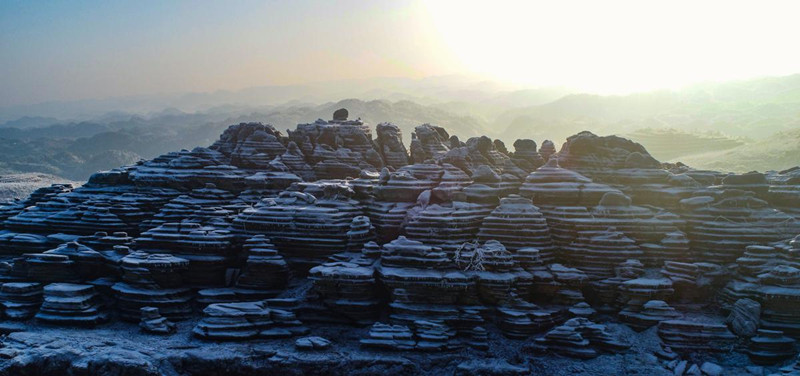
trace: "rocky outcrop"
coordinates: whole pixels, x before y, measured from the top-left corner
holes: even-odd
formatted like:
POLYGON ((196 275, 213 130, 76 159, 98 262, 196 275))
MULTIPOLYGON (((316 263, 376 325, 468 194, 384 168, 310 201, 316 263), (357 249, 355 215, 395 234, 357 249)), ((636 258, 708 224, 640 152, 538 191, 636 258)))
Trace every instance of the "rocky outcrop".
POLYGON ((258 298, 269 298, 277 296, 287 285, 290 275, 289 266, 271 242, 263 235, 256 235, 247 240, 243 247, 247 257, 244 269, 236 281, 237 294, 258 298))
POLYGON ((360 341, 363 347, 397 351, 398 350, 441 351, 455 350, 461 346, 460 342, 455 339, 455 332, 448 328, 444 323, 433 321, 418 320, 413 323, 413 330, 406 326, 398 325, 390 325, 379 323, 375 323, 371 328, 369 332, 368 337, 360 341))
POLYGON ((451 203, 433 204, 424 207, 421 211, 410 217, 405 227, 405 233, 408 238, 439 247, 452 255, 463 243, 472 241, 478 233, 483 219, 491 212, 491 208, 480 204, 460 201, 456 201, 451 203))
POLYGON ((352 199, 354 192, 348 187, 326 186, 324 195, 318 198, 308 193, 289 191, 281 193, 277 198, 264 200, 253 208, 246 209, 233 220, 234 227, 240 233, 246 235, 262 234, 268 237, 290 264, 299 269, 307 269, 322 262, 330 256, 345 249, 348 243, 347 233, 355 217, 360 216, 362 212, 357 201, 352 199))
POLYGON ((157 309, 159 313, 172 320, 180 320, 189 318, 193 312, 191 303, 193 296, 191 289, 184 285, 183 276, 189 265, 189 261, 185 259, 166 254, 150 254, 143 252, 134 252, 122 258, 122 281, 113 285, 112 289, 118 297, 117 307, 120 312, 120 318, 129 321, 139 321, 141 317, 141 308, 148 307, 157 309))
POLYGON ((419 126, 415 127, 415 132, 412 133, 412 140, 410 146, 410 155, 411 161, 415 164, 424 163, 428 160, 435 159, 447 153, 450 149, 450 136, 444 128, 428 124, 424 124, 419 126))
POLYGON ((515 165, 523 170, 530 172, 542 166, 546 162, 544 158, 537 149, 537 145, 535 141, 527 139, 519 139, 514 142, 514 153, 510 155, 511 159, 515 165))
POLYGON ((766 200, 774 207, 797 218, 800 218, 800 166, 767 176, 769 187, 766 200))
POLYGON ((724 325, 713 323, 705 323, 682 320, 670 320, 662 321, 658 326, 658 334, 664 344, 676 351, 689 353, 696 352, 723 352, 728 351, 733 347, 736 336, 731 333, 724 325))
POLYGON ((753 337, 757 333, 760 322, 761 307, 759 303, 750 299, 745 298, 736 301, 726 321, 733 333, 737 334, 739 336, 748 338, 753 337))
POLYGON ((628 168, 650 168, 657 169, 661 167, 659 162, 652 157, 643 146, 626 139, 616 136, 598 136, 588 131, 584 131, 568 138, 566 143, 562 147, 558 154, 560 164, 565 167, 589 176, 602 176, 604 172, 610 170, 628 168))
POLYGON ((242 168, 265 169, 272 160, 286 152, 285 139, 272 125, 257 123, 242 123, 229 127, 210 148, 229 156, 232 165, 242 168))
POLYGON ((544 140, 541 145, 539 149, 539 154, 541 155, 545 162, 549 161, 550 157, 554 154, 556 153, 556 148, 554 143, 550 140, 544 140))
POLYGON ((658 324, 663 321, 681 318, 682 315, 673 308, 669 306, 666 302, 658 300, 651 300, 643 305, 641 311, 637 312, 627 310, 623 310, 619 315, 621 320, 637 331, 642 331, 658 324))
MULTIPOLYGON (((301 363, 293 372, 326 370, 368 358, 372 365, 359 373, 463 373, 489 369, 464 363, 464 356, 484 360, 489 353, 508 372, 620 374, 646 363, 651 373, 741 372, 748 358, 724 353, 732 350, 750 355, 752 363, 776 364, 792 356, 793 339, 799 336, 800 246, 800 228, 794 214, 795 171, 733 175, 656 162, 641 146, 623 139, 583 133, 570 138, 558 154, 553 143, 520 139, 512 146, 485 136, 460 139, 433 125, 417 126, 408 152, 398 126, 382 122, 376 130, 338 110, 333 120, 301 124, 284 136, 273 127, 252 122, 232 126, 210 147, 169 153, 134 165, 96 174, 81 188, 56 187, 38 191, 26 202, 0 207, 0 306, 7 321, 0 326, 2 333, 0 344, 0 369, 21 369, 33 350, 57 367, 80 367, 74 374, 89 374, 108 363, 60 350, 57 357, 45 355, 73 345, 14 344, 58 329, 25 321, 32 316, 57 325, 95 325, 112 317, 141 325, 141 333, 124 322, 80 333, 121 343, 132 335, 143 347, 154 334, 178 333, 160 340, 164 347, 141 356, 174 374, 238 372, 238 360, 250 371, 279 373, 301 363), (561 358, 520 356, 528 350, 585 358, 609 355, 585 365, 561 358), (238 359, 217 369, 201 358, 236 352, 238 359), (720 367, 701 363, 693 353, 721 350, 720 367), (383 370, 388 358, 413 367, 383 370), (631 340, 633 356, 613 355, 629 347, 620 338, 631 340), (218 344, 215 340, 252 340, 251 344, 218 344), (187 345, 186 330, 191 326, 197 339, 187 345), (654 334, 662 339, 662 350, 652 348, 654 334), (376 349, 407 352, 401 355, 376 353, 376 349), (264 341, 304 335, 295 341, 264 341), (528 341, 511 347, 509 339, 528 341)), ((47 374, 34 366, 16 374, 47 374)), ((92 348, 109 348, 104 342, 90 340, 92 348)))
POLYGON ((229 303, 211 304, 203 310, 204 318, 193 328, 193 334, 197 337, 204 339, 219 340, 239 340, 260 338, 265 339, 283 338, 306 334, 308 330, 299 322, 291 311, 270 308, 268 301, 259 301, 255 302, 229 303))
POLYGON ((390 123, 379 123, 376 128, 376 144, 381 155, 387 166, 397 169, 409 164, 408 153, 405 146, 402 141, 402 133, 399 127, 390 123))
POLYGON ((54 283, 44 287, 44 300, 39 311, 36 315, 37 320, 51 324, 66 326, 93 326, 108 321, 109 317, 101 299, 93 286, 89 285, 62 283, 54 283))
POLYGON ((148 253, 164 253, 171 254, 189 261, 188 269, 183 275, 185 283, 200 287, 225 285, 225 270, 233 255, 232 235, 229 231, 210 226, 204 226, 198 223, 188 222, 181 223, 167 223, 142 233, 136 240, 137 247, 148 253))
POLYGON ((757 330, 756 336, 750 338, 750 342, 747 350, 747 354, 754 363, 765 365, 773 365, 789 359, 795 356, 797 352, 795 349, 795 340, 784 336, 782 332, 778 331, 764 330, 757 330))
POLYGON ((147 333, 158 334, 170 334, 175 332, 177 328, 176 325, 160 315, 158 309, 154 307, 141 307, 141 320, 139 324, 140 328, 147 333))
POLYGON ((584 318, 574 318, 569 320, 563 325, 557 327, 550 331, 543 337, 536 340, 539 351, 550 351, 561 355, 585 359, 590 359, 598 356, 600 352, 614 352, 623 351, 629 347, 629 345, 615 338, 608 330, 605 326, 597 324, 584 318))
POLYGON ((733 262, 742 255, 747 246, 765 244, 785 239, 787 234, 800 233, 800 223, 790 216, 769 207, 766 202, 740 191, 725 191, 718 197, 702 196, 686 199, 681 202, 688 212, 685 216, 687 224, 687 234, 691 242, 692 251, 705 261, 722 264, 733 262))
POLYGON ((606 185, 595 183, 590 179, 576 172, 561 167, 557 158, 551 158, 545 165, 528 175, 519 190, 521 195, 531 199, 535 205, 554 206, 592 206, 597 205, 605 193, 618 191, 606 185))
POLYGON ((343 119, 327 121, 320 119, 313 123, 303 124, 298 124, 294 131, 289 131, 288 139, 297 145, 308 163, 313 169, 315 177, 319 179, 340 179, 348 177, 354 178, 359 176, 361 170, 370 169, 381 169, 385 164, 382 156, 373 143, 371 129, 360 120, 351 120, 343 119))
POLYGON ((562 250, 562 256, 567 264, 574 266, 588 274, 592 279, 599 279, 614 276, 614 268, 619 264, 629 259, 637 259, 643 255, 641 248, 632 240, 614 228, 609 228, 604 231, 583 231, 579 232, 574 242, 562 250))
POLYGON ((380 303, 374 269, 371 263, 363 264, 352 262, 337 261, 323 264, 312 268, 309 273, 309 277, 314 283, 314 289, 320 297, 326 309, 335 316, 344 316, 349 321, 360 323, 371 323, 378 317, 380 303))
POLYGON ((530 200, 515 195, 511 195, 500 200, 500 205, 484 218, 478 233, 478 241, 496 240, 502 243, 509 251, 513 252, 525 248, 535 248, 539 250, 540 257, 547 261, 552 260, 554 256, 555 246, 552 241, 546 220, 537 207, 532 204, 530 200))
POLYGON ((42 303, 43 295, 42 285, 38 283, 11 282, 0 285, 0 307, 2 307, 2 317, 12 320, 27 320, 34 316, 42 303))

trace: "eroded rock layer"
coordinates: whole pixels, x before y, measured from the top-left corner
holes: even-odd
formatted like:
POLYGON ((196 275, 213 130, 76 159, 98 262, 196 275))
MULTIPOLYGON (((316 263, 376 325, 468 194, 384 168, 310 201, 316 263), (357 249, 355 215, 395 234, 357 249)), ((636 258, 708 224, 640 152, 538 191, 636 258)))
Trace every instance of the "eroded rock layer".
MULTIPOLYGON (((282 338, 304 336, 292 341, 290 348, 325 359, 336 351, 434 352, 443 357, 499 355, 498 368, 519 375, 535 369, 516 366, 524 353, 557 354, 579 359, 625 357, 624 352, 651 352, 656 365, 673 374, 726 374, 722 366, 700 361, 708 352, 741 352, 740 363, 776 367, 793 359, 800 330, 800 230, 797 170, 737 175, 695 170, 681 164, 661 165, 640 145, 617 136, 600 137, 586 131, 569 138, 559 151, 551 141, 518 140, 512 144, 486 137, 459 138, 440 127, 426 123, 415 128, 407 148, 398 125, 382 123, 375 129, 339 110, 332 119, 300 124, 285 135, 269 124, 243 123, 229 127, 213 145, 164 154, 151 160, 95 174, 82 187, 56 185, 35 191, 28 200, 0 206, 0 306, 4 333, 36 327, 29 320, 49 325, 93 327, 117 318, 140 326, 143 335, 179 333, 155 338, 177 338, 190 327, 197 344, 205 340, 252 341, 266 347, 282 338), (637 338, 650 338, 657 348, 645 346, 637 338)), ((27 351, 0 348, 0 356, 18 364, 27 351)), ((486 369, 461 360, 456 370, 463 373, 486 369)), ((270 361, 291 358, 259 347, 270 361)))

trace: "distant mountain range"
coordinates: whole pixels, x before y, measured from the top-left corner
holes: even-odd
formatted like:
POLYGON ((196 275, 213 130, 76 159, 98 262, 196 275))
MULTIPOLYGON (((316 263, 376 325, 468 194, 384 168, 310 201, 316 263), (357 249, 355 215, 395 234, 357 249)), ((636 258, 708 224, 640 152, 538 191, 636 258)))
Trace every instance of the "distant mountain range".
POLYGON ((318 118, 329 119, 333 111, 343 107, 372 125, 387 121, 400 125, 407 143, 414 127, 423 123, 437 124, 463 139, 484 134, 511 144, 518 138, 529 138, 539 142, 551 138, 558 146, 570 135, 586 130, 599 134, 618 134, 642 143, 656 158, 666 161, 681 160, 693 166, 731 171, 778 169, 800 162, 799 150, 791 148, 791 139, 797 144, 800 127, 800 75, 731 82, 700 84, 676 91, 659 91, 619 96, 606 96, 577 93, 564 88, 525 89, 499 84, 480 78, 453 76, 422 79, 379 79, 343 81, 305 85, 254 88, 237 91, 172 95, 163 95, 47 103, 0 109, 0 150, 0 173, 40 172, 82 181, 95 171, 132 163, 141 158, 151 158, 168 151, 211 144, 229 124, 256 121, 273 124, 282 131, 318 118), (770 145, 784 145, 773 153, 770 145))

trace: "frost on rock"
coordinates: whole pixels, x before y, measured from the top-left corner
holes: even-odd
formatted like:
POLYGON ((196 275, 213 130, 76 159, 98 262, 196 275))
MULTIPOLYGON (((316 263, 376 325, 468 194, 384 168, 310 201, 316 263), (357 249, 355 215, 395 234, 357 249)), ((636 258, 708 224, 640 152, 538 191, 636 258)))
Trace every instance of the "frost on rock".
POLYGON ((350 374, 744 374, 748 372, 798 374, 795 342, 800 336, 800 270, 799 169, 735 175, 658 162, 642 146, 624 138, 582 132, 567 139, 559 150, 551 140, 494 140, 486 136, 459 137, 432 123, 417 126, 405 146, 400 126, 384 122, 374 128, 341 109, 331 119, 304 123, 285 133, 268 124, 243 123, 230 126, 213 145, 167 153, 150 160, 97 173, 79 187, 56 185, 35 190, 27 200, 0 205, 0 359, 0 374, 122 374, 131 369, 151 374, 265 373, 350 374))

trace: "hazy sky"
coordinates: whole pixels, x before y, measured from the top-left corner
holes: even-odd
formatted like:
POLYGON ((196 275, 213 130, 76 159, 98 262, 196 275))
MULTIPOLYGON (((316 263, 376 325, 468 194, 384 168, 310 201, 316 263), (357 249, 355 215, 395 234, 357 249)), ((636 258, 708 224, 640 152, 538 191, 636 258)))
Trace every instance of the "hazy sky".
POLYGON ((619 93, 665 87, 676 87, 693 82, 800 73, 799 23, 800 1, 519 1, 309 1, 26 1, 4 0, 0 2, 0 106, 50 101, 157 93, 208 91, 267 85, 392 76, 419 77, 457 73, 473 73, 529 86, 564 85, 592 91, 619 93))

